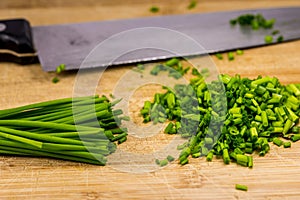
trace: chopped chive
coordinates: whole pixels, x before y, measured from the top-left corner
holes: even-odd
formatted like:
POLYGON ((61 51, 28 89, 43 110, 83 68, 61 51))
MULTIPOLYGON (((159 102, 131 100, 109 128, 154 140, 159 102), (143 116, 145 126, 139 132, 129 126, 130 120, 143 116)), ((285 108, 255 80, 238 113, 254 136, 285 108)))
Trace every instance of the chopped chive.
POLYGON ((212 161, 214 153, 215 152, 211 151, 207 154, 206 159, 208 161, 212 161))
POLYGON ((278 43, 283 42, 284 38, 281 34, 277 39, 277 41, 278 43))
POLYGON ((235 187, 237 190, 247 191, 248 189, 248 187, 246 185, 236 184, 235 187))
POLYGON ((171 162, 175 160, 175 158, 170 155, 168 155, 167 158, 168 161, 171 162))
POLYGON ((277 145, 277 146, 281 146, 284 142, 278 138, 273 138, 273 143, 277 145))
POLYGON ((58 77, 54 77, 52 80, 53 83, 58 83, 59 82, 59 78, 58 77))
POLYGON ((244 51, 239 49, 237 51, 236 49, 236 54, 239 55, 243 55, 244 51))
POLYGON ((229 164, 230 163, 230 159, 228 151, 228 149, 223 149, 223 160, 225 164, 229 164))
POLYGON ((237 24, 237 20, 235 19, 231 19, 230 22, 231 25, 236 25, 237 24))
POLYGON ((195 8, 197 4, 197 1, 195 0, 191 0, 190 3, 187 8, 190 10, 191 9, 195 8))
MULTIPOLYGON (((163 116, 170 120, 165 132, 180 134, 182 138, 187 138, 187 142, 176 147, 182 151, 179 157, 179 163, 184 164, 188 163, 188 157, 194 157, 195 158, 206 155, 206 160, 210 162, 215 154, 217 158, 223 158, 224 163, 226 164, 232 161, 242 166, 249 167, 253 167, 253 157, 245 155, 257 152, 261 157, 270 151, 269 141, 279 145, 279 143, 276 137, 283 137, 292 141, 300 140, 300 129, 294 128, 299 119, 299 113, 298 109, 300 104, 299 99, 300 93, 298 84, 284 86, 280 84, 279 80, 274 77, 265 77, 259 76, 255 79, 242 78, 238 75, 232 77, 228 75, 220 75, 219 80, 224 87, 226 98, 221 98, 219 94, 221 93, 220 86, 218 82, 205 83, 205 78, 197 71, 192 71, 196 77, 191 78, 189 86, 181 84, 175 85, 174 89, 166 87, 166 92, 154 96, 154 102, 150 103, 148 109, 143 108, 141 112, 144 120, 156 122, 160 122, 163 116), (220 126, 211 126, 210 120, 220 121, 223 126, 219 136, 214 135, 214 131, 218 131, 220 126), (226 111, 222 110, 222 106, 227 107, 226 111), (165 112, 158 110, 161 106, 165 112)), ((179 65, 174 62, 174 66, 179 65)))
POLYGON ((234 60, 234 56, 233 52, 228 52, 227 54, 229 62, 230 61, 234 60))
POLYGON ((265 43, 269 44, 273 42, 273 36, 271 35, 266 35, 265 38, 265 43))
POLYGON ((159 7, 155 6, 152 6, 149 10, 150 12, 155 13, 159 12, 159 7))
POLYGON ((253 167, 253 157, 252 156, 248 156, 248 167, 251 168, 253 167))
POLYGON ((155 159, 155 163, 158 165, 160 165, 160 160, 159 159, 155 159))
POLYGON ((280 31, 278 30, 274 30, 274 32, 273 30, 271 34, 273 35, 277 35, 280 31))
POLYGON ((65 64, 62 64, 56 67, 56 73, 58 74, 65 70, 65 64))
POLYGON ((220 60, 224 59, 223 58, 223 57, 221 53, 216 53, 215 56, 220 60))
POLYGON ((295 142, 299 140, 300 140, 300 134, 294 134, 291 138, 292 141, 295 142))
POLYGON ((161 160, 159 164, 160 166, 161 167, 166 166, 168 164, 168 160, 166 159, 162 160, 161 160))
POLYGON ((284 142, 283 144, 284 148, 290 148, 291 146, 291 142, 284 142))

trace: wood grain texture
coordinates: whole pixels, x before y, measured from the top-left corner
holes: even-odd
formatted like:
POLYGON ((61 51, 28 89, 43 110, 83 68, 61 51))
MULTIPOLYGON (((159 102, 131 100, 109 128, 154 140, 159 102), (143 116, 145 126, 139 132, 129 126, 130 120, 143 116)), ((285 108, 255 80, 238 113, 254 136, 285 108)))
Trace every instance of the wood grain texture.
MULTIPOLYGON (((224 165, 220 159, 209 163, 202 158, 192 159, 189 165, 181 166, 174 162, 166 167, 145 173, 129 173, 130 167, 122 165, 121 159, 118 167, 112 165, 103 167, 44 158, 0 157, 0 199, 148 199, 300 199, 300 161, 299 157, 300 143, 294 143, 291 149, 284 149, 271 145, 271 152, 262 158, 255 154, 253 170, 234 165, 224 165), (238 191, 234 189, 236 183, 248 185, 248 192, 238 191)), ((266 0, 204 1, 200 0, 195 10, 186 10, 189 1, 176 0, 166 1, 140 1, 136 0, 126 1, 98 1, 94 0, 82 1, 40 1, 36 0, 27 2, 16 0, 7 1, 3 0, 0 4, 0 19, 23 17, 27 18, 33 25, 41 25, 111 19, 129 18, 167 14, 191 13, 254 8, 263 8, 281 6, 300 6, 300 2, 295 0, 276 0, 271 2, 266 0), (160 7, 161 11, 156 14, 148 12, 149 8, 154 4, 160 7)), ((54 85, 51 81, 55 74, 43 72, 38 64, 26 66, 21 66, 9 63, 0 63, 0 109, 18 106, 36 102, 72 96, 77 72, 70 72, 59 75, 61 81, 54 85)), ((220 72, 232 75, 238 73, 243 76, 254 77, 261 75, 277 76, 283 83, 300 82, 300 41, 296 41, 277 45, 246 50, 243 56, 237 56, 234 61, 212 59, 220 72)), ((127 142, 120 146, 122 150, 135 152, 139 154, 152 152, 162 148, 173 138, 162 134, 158 134, 146 139, 140 139, 130 136, 127 142)), ((106 70, 101 79, 96 92, 107 95, 113 91, 121 78, 129 72, 132 66, 125 66, 106 70)), ((129 112, 135 123, 141 125, 141 120, 138 115, 138 111, 144 100, 151 98, 152 94, 161 88, 156 85, 150 85, 137 89, 129 100, 129 112)))

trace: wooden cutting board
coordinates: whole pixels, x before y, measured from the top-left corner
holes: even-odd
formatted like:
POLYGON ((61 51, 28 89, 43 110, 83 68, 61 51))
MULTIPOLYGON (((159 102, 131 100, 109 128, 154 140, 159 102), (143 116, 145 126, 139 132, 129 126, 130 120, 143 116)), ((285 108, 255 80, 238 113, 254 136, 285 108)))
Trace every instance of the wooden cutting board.
MULTIPOLYGON (((141 165, 136 168, 139 173, 130 172, 130 166, 118 165, 103 167, 45 158, 25 158, 0 156, 0 199, 148 199, 299 199, 300 195, 300 142, 292 144, 292 148, 284 149, 271 145, 271 152, 264 157, 254 156, 254 168, 250 169, 238 166, 234 163, 225 166, 221 160, 215 160, 209 163, 203 158, 190 160, 190 164, 181 167, 175 162, 163 168, 159 168, 150 172, 142 172, 145 166, 141 165), (248 185, 248 192, 238 191, 234 189, 236 183, 248 185)), ((189 1, 175 0, 161 2, 157 0, 146 2, 135 0, 124 1, 120 0, 112 1, 107 0, 101 1, 91 0, 85 1, 57 0, 49 2, 36 0, 28 2, 18 0, 4 1, 0 1, 0 19, 10 18, 25 17, 34 25, 41 25, 89 21, 108 19, 128 18, 159 15, 216 11, 252 8, 263 8, 281 6, 299 6, 300 2, 296 0, 279 0, 275 1, 257 0, 230 1, 225 0, 211 1, 200 1, 195 9, 191 10, 186 9, 189 1), (157 5, 161 9, 159 13, 154 14, 148 11, 152 5, 157 5)), ((38 64, 23 66, 7 63, 0 63, 0 109, 18 106, 36 102, 72 96, 76 72, 65 73, 59 76, 60 82, 54 85, 51 81, 55 74, 43 72, 38 64)), ((300 40, 277 45, 246 50, 243 56, 237 56, 234 61, 218 60, 212 57, 220 73, 237 74, 253 78, 260 74, 278 77, 282 83, 300 83, 300 40)), ((158 134, 148 139, 140 139, 130 136, 128 140, 121 148, 125 151, 131 151, 139 155, 150 152, 167 144, 170 138, 163 134, 158 134)), ((113 91, 119 79, 130 70, 132 66, 124 66, 106 70, 99 83, 98 92, 107 95, 113 91)), ((144 99, 150 98, 152 94, 160 88, 156 85, 149 85, 139 89, 129 100, 129 110, 134 122, 140 124, 141 120, 137 114, 144 99)))

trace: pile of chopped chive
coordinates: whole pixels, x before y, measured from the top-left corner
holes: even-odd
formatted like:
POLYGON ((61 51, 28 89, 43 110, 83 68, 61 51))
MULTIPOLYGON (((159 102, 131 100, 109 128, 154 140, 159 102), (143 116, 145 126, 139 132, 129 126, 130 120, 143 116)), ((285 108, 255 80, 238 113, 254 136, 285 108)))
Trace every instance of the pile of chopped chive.
POLYGON ((291 147, 291 141, 295 142, 300 139, 300 127, 296 126, 299 121, 300 111, 299 107, 300 103, 300 84, 290 84, 285 86, 281 84, 277 78, 265 77, 258 76, 256 79, 242 78, 238 75, 232 77, 228 75, 220 75, 217 80, 206 84, 205 79, 200 73, 192 73, 196 76, 191 79, 188 85, 179 84, 172 88, 164 87, 167 91, 164 93, 155 93, 153 102, 145 101, 144 105, 140 112, 144 119, 144 123, 152 121, 155 123, 161 123, 170 120, 164 131, 166 134, 179 134, 184 138, 188 138, 187 142, 177 147, 181 152, 178 159, 180 164, 187 164, 189 156, 196 158, 202 156, 206 156, 206 161, 211 161, 215 155, 222 158, 226 165, 233 161, 240 165, 248 167, 253 167, 253 161, 252 154, 257 151, 260 156, 264 156, 270 149, 269 143, 272 142, 278 146, 282 145, 286 148, 291 147))
POLYGON ((116 150, 116 142, 120 144, 126 140, 127 136, 127 130, 120 127, 122 120, 127 120, 127 117, 122 116, 122 110, 114 110, 113 106, 120 101, 111 102, 104 96, 100 97, 98 96, 78 97, 61 99, 38 103, 10 109, 0 110, 0 155, 14 155, 27 156, 50 157, 99 165, 105 165, 107 160, 106 156, 112 153, 116 150))

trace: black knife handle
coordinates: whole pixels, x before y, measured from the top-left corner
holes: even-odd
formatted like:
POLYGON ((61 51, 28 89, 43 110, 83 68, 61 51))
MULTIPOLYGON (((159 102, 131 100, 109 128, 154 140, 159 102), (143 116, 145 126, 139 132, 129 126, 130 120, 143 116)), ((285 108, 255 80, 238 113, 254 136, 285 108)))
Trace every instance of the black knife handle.
POLYGON ((11 20, 0 20, 0 61, 5 62, 15 62, 21 64, 27 64, 37 62, 37 56, 34 48, 32 36, 31 29, 30 25, 28 21, 24 19, 13 19, 11 20))

